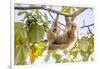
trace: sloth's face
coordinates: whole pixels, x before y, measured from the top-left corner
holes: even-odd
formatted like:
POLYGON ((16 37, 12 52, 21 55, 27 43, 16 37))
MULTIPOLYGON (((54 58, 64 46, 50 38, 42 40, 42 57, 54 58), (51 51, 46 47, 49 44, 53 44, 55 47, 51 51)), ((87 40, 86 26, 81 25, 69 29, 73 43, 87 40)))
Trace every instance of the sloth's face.
POLYGON ((57 30, 57 28, 53 28, 53 32, 56 32, 57 30))
POLYGON ((67 23, 66 25, 66 29, 71 30, 76 30, 77 27, 76 27, 75 23, 67 23))

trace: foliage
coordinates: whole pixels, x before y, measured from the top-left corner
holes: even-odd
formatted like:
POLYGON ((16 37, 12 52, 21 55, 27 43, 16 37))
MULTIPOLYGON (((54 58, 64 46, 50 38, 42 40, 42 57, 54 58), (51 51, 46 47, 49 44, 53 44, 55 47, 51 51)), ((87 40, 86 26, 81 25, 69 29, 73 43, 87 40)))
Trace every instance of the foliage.
POLYGON ((28 44, 29 46, 27 39, 27 34, 25 30, 23 28, 24 24, 20 22, 16 22, 15 25, 15 34, 14 32, 15 36, 15 45, 14 49, 15 53, 14 51, 15 55, 14 53, 15 64, 25 64, 25 58, 28 51, 28 47, 29 49, 28 44))
MULTIPOLYGON (((51 22, 49 22, 47 13, 44 12, 44 14, 39 10, 34 9, 31 13, 26 10, 23 10, 19 11, 18 16, 20 16, 24 14, 24 16, 22 22, 15 22, 14 25, 14 35, 15 33, 14 39, 15 37, 14 44, 15 42, 14 49, 14 63, 18 65, 22 65, 27 64, 26 62, 26 58, 28 54, 30 57, 30 63, 33 64, 34 64, 34 63, 39 56, 43 56, 44 51, 47 50, 48 43, 47 41, 43 41, 45 32, 48 30, 49 24, 51 22)), ((50 54, 47 55, 44 60, 46 64, 50 58, 51 55, 54 59, 56 64, 57 63, 60 63, 75 62, 88 61, 89 57, 91 56, 91 61, 95 60, 94 59, 91 55, 94 53, 94 37, 93 33, 91 34, 90 34, 82 36, 82 38, 78 39, 77 43, 76 43, 74 48, 69 52, 67 51, 63 51, 63 55, 60 54, 55 51, 54 51, 50 54)), ((68 7, 62 7, 61 12, 66 13, 70 13, 71 11, 73 12, 78 8, 68 7)), ((31 4, 30 6, 32 6, 31 4)))
POLYGON ((15 57, 14 55, 15 59, 15 64, 24 64, 26 63, 25 60, 28 53, 29 51, 30 60, 32 64, 35 60, 35 58, 37 58, 37 56, 41 56, 43 52, 45 49, 45 47, 47 43, 45 42, 41 42, 41 40, 42 40, 46 29, 48 29, 45 27, 48 27, 47 19, 48 19, 46 15, 42 16, 47 20, 43 21, 43 19, 41 22, 42 14, 37 10, 35 10, 35 14, 37 15, 29 15, 31 14, 26 11, 20 11, 18 14, 18 16, 25 14, 24 20, 27 19, 26 23, 25 24, 21 22, 15 22, 15 48, 14 46, 15 50, 15 57), (30 16, 36 18, 34 19, 38 19, 33 21, 28 21, 28 20, 30 16), (41 43, 38 43, 39 42, 41 43))
POLYGON ((64 13, 69 13, 70 14, 76 11, 77 9, 78 11, 78 8, 70 7, 63 6, 62 10, 60 11, 64 13))

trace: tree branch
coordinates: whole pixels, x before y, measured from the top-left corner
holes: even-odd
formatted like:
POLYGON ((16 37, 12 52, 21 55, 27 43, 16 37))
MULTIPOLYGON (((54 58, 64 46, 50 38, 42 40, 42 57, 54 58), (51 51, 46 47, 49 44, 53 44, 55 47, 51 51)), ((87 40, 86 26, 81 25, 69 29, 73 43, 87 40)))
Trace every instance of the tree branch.
POLYGON ((92 32, 88 26, 88 29, 89 33, 93 34, 92 33, 92 32))
POLYGON ((86 9, 88 8, 81 8, 77 11, 72 14, 68 14, 57 11, 53 9, 47 8, 45 8, 41 6, 37 6, 25 7, 21 7, 15 6, 14 9, 24 10, 37 9, 45 10, 50 11, 54 13, 56 13, 60 15, 62 15, 68 17, 74 17, 78 15, 86 9))
POLYGON ((48 12, 49 14, 54 21, 54 18, 50 12, 49 10, 48 12))
POLYGON ((89 27, 94 25, 95 24, 91 24, 89 25, 83 26, 80 28, 84 28, 89 27))
MULTIPOLYGON (((49 14, 53 20, 55 20, 51 13, 50 12, 49 10, 48 12, 49 14)), ((60 25, 65 26, 65 25, 60 22, 59 23, 60 25)))
POLYGON ((78 16, 78 15, 87 9, 88 8, 79 8, 79 10, 74 12, 72 15, 74 17, 78 16))

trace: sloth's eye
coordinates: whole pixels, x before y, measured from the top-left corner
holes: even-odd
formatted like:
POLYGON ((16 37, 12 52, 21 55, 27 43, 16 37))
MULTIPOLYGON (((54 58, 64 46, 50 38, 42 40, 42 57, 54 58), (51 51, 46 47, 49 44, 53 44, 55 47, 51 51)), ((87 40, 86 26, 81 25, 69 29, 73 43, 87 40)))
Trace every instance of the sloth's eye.
POLYGON ((54 32, 58 29, 54 28, 53 31, 54 32))

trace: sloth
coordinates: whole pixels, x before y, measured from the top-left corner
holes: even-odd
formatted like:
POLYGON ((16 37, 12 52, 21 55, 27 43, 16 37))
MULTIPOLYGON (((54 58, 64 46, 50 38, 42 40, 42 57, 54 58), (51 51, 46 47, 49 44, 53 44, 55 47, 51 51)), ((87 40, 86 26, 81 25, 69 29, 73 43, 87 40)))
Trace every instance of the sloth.
POLYGON ((47 34, 48 42, 49 40, 49 45, 48 50, 55 50, 60 49, 64 49, 68 50, 68 51, 74 47, 77 40, 77 25, 76 27, 75 23, 72 22, 74 21, 69 20, 68 22, 67 20, 65 27, 65 31, 63 33, 59 35, 59 31, 60 33, 59 29, 58 25, 59 27, 59 23, 58 22, 54 22, 52 27, 48 30, 47 34))

